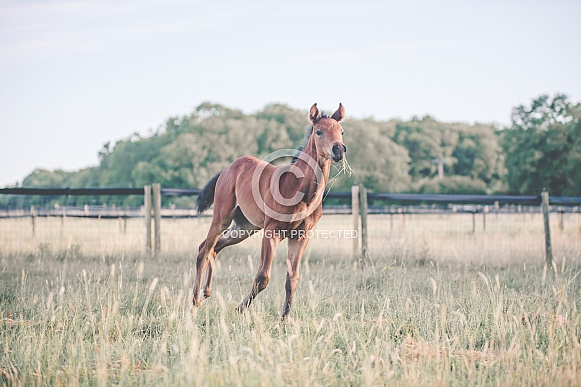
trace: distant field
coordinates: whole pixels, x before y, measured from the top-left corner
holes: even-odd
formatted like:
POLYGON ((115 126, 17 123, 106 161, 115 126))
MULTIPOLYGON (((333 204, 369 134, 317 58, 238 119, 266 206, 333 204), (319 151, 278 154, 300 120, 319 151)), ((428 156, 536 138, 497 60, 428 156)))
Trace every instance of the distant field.
MULTIPOLYGON (((278 323, 284 295, 285 244, 281 244, 270 284, 243 316, 232 311, 248 291, 258 263, 258 238, 226 250, 219 257, 213 296, 198 309, 190 308, 195 253, 209 223, 209 219, 163 221, 162 255, 156 259, 145 254, 142 220, 128 220, 125 233, 116 220, 54 219, 38 219, 34 239, 29 219, 0 221, 0 338, 0 382, 19 384, 89 384, 280 385, 382 385, 388 383, 403 385, 459 384, 464 385, 578 385, 581 378, 581 224, 578 213, 565 218, 563 232, 552 223, 557 268, 547 272, 543 266, 544 244, 541 215, 488 215, 486 233, 482 229, 482 219, 478 217, 476 233, 472 234, 472 215, 405 217, 371 216, 370 240, 371 263, 355 271, 350 257, 352 239, 314 239, 302 263, 301 280, 289 324, 278 323)), ((350 229, 350 216, 325 216, 317 229, 322 230, 350 229)))
MULTIPOLYGON (((473 234, 472 214, 416 215, 396 215, 373 215, 369 217, 369 249, 373 259, 389 258, 409 261, 420 260, 425 262, 432 260, 440 262, 449 261, 490 264, 532 262, 542 262, 544 258, 544 234, 541 214, 487 214, 486 219, 486 230, 484 230, 483 217, 479 213, 475 218, 476 230, 473 234)), ((142 219, 128 219, 125 224, 121 221, 114 219, 50 218, 37 218, 34 237, 30 218, 17 219, 0 219, 0 245, 3 253, 34 254, 45 251, 55 252, 72 251, 85 255, 112 254, 137 254, 145 252, 145 227, 142 219)), ((189 219, 162 219, 162 254, 195 254, 199 244, 205 236, 210 223, 210 218, 189 219)), ((346 237, 330 238, 326 231, 352 230, 352 219, 350 215, 325 215, 317 227, 319 232, 310 244, 308 254, 333 258, 350 259, 353 241, 346 237)), ((551 214, 551 222, 553 249, 557 258, 577 256, 581 251, 581 213, 564 214, 564 230, 559 230, 558 214, 551 214)), ((252 238, 242 244, 248 249, 260 249, 259 238, 252 238)))

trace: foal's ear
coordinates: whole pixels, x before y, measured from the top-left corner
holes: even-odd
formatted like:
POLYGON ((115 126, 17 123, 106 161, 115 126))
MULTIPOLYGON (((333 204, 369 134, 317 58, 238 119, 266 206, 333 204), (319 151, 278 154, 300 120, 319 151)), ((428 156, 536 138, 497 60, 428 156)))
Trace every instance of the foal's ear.
POLYGON ((315 123, 321 116, 321 115, 317 107, 317 105, 315 102, 310 109, 309 117, 312 122, 315 123))
POLYGON ((335 121, 339 122, 343 119, 345 115, 345 111, 343 106, 340 102, 339 107, 333 114, 331 118, 337 120, 335 121))

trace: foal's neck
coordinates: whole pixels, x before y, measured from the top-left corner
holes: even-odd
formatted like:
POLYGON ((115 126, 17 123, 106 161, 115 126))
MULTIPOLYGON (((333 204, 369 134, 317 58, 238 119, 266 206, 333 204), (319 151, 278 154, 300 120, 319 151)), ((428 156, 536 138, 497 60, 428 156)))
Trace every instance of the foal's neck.
POLYGON ((323 157, 318 153, 315 142, 315 140, 312 135, 302 151, 308 157, 296 159, 295 165, 304 173, 304 177, 300 181, 298 188, 298 191, 304 193, 303 201, 309 204, 316 200, 322 200, 323 194, 328 181, 330 170, 331 160, 323 157), (310 165, 309 163, 312 159, 322 173, 318 179, 315 165, 310 165))

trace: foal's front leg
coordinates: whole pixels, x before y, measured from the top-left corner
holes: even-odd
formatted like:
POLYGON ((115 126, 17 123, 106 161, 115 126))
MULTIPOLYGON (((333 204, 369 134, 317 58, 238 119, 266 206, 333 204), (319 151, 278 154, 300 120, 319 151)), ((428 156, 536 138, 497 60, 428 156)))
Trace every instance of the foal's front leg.
POLYGON ((286 296, 283 308, 282 319, 284 321, 288 320, 293 299, 299 280, 300 264, 309 239, 306 233, 302 238, 288 238, 287 274, 285 287, 286 291, 286 296))
POLYGON ((273 231, 269 231, 265 230, 265 235, 262 240, 261 259, 261 263, 252 287, 250 292, 236 309, 239 313, 240 312, 247 308, 258 293, 265 289, 270 279, 270 272, 276 249, 281 239, 279 235, 268 235, 277 232, 273 231))
POLYGON ((211 227, 206 239, 200 246, 198 255, 196 261, 196 272, 193 290, 193 295, 192 302, 195 307, 199 306, 201 299, 200 294, 202 281, 204 273, 211 259, 214 260, 216 255, 214 247, 222 231, 218 230, 215 228, 211 227))

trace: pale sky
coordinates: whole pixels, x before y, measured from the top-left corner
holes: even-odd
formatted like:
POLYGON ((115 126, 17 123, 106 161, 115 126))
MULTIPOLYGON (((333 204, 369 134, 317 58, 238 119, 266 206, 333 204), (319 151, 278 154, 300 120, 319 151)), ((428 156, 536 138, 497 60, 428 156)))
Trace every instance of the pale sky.
POLYGON ((186 115, 203 101, 216 102, 251 113, 277 101, 305 111, 316 101, 324 109, 333 110, 342 101, 349 117, 404 118, 429 114, 440 120, 508 124, 512 108, 544 93, 564 92, 577 102, 581 97, 581 1, 283 1, 115 1, 93 0, 63 1, 0 1, 0 187, 15 183, 37 168, 74 170, 98 163, 97 153, 104 143, 160 127, 169 116, 186 115))

